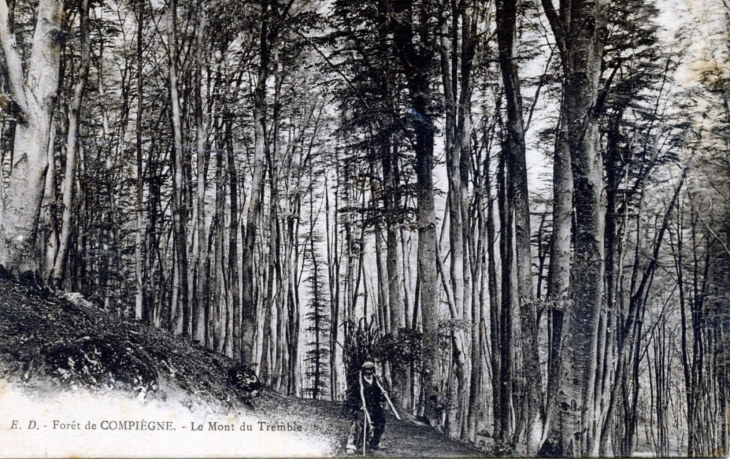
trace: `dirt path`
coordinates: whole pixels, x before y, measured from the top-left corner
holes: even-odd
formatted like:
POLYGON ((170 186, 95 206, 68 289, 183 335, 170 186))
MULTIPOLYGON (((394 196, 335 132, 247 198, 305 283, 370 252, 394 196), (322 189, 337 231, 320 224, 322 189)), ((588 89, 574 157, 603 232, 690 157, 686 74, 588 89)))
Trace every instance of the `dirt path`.
MULTIPOLYGON (((381 449, 374 451, 367 451, 367 456, 374 457, 475 457, 485 455, 471 446, 452 440, 430 427, 408 420, 397 420, 391 413, 387 411, 385 432, 381 441, 381 449)), ((312 418, 323 424, 328 424, 327 428, 328 434, 336 436, 334 455, 339 456, 346 456, 345 446, 350 424, 348 419, 341 415, 341 405, 326 401, 298 400, 297 404, 305 411, 310 411, 312 418)), ((351 458, 362 457, 361 449, 351 458)))
POLYGON ((381 442, 382 449, 367 454, 378 457, 402 457, 406 456, 429 457, 457 457, 480 456, 479 452, 468 445, 454 441, 430 427, 416 424, 406 420, 398 420, 392 416, 388 415, 385 433, 381 442))

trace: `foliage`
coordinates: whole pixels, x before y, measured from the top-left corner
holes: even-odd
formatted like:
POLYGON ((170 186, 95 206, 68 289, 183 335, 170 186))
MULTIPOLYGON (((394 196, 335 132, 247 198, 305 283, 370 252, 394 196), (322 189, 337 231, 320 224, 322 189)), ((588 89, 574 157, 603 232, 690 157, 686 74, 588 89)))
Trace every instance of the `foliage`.
POLYGON ((382 362, 387 362, 393 365, 393 369, 404 369, 410 367, 411 364, 416 364, 417 367, 420 362, 423 343, 423 334, 417 330, 409 328, 401 328, 396 335, 389 333, 381 337, 376 343, 373 350, 374 358, 382 362))

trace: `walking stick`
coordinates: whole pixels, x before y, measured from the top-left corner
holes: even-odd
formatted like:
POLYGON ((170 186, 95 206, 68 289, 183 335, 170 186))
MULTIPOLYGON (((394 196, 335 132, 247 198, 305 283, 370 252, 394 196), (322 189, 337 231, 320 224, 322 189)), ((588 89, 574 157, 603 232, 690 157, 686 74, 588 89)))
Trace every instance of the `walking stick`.
POLYGON ((380 383, 380 382, 377 377, 375 378, 379 388, 380 388, 396 418, 401 421, 401 419, 399 415, 391 401, 387 393, 380 383))
POLYGON ((362 380, 362 370, 359 373, 360 392, 362 403, 362 408, 364 412, 363 427, 363 455, 367 454, 366 453, 367 428, 367 424, 371 423, 365 400, 364 393, 364 388, 362 380))
POLYGON ((367 420, 363 418, 363 430, 362 428, 363 436, 363 444, 362 448, 364 457, 366 454, 366 449, 367 429, 367 420))

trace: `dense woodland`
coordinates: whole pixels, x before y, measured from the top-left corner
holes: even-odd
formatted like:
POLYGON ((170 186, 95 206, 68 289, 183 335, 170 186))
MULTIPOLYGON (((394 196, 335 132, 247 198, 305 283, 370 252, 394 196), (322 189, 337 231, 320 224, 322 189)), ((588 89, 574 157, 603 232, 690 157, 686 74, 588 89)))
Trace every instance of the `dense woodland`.
POLYGON ((728 454, 730 301, 730 6, 719 0, 683 4, 657 0, 249 0, 0 0, 0 118, 3 204, 0 219, 0 272, 41 288, 79 292, 112 314, 147 322, 252 366, 264 384, 285 395, 340 400, 363 358, 376 359, 400 409, 461 440, 476 441, 477 434, 494 437, 495 454, 628 456, 639 450, 665 455, 710 456, 728 454))

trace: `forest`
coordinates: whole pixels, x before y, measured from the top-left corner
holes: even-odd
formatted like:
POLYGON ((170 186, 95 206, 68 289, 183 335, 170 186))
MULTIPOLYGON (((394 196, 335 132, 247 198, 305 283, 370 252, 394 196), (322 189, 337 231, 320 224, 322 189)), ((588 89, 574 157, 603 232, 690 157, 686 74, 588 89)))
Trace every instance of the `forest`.
POLYGON ((723 456, 728 454, 730 313, 730 6, 725 0, 347 0, 0 0, 0 152, 2 163, 0 219, 0 275, 50 291, 79 292, 110 314, 147 323, 249 365, 268 389, 289 396, 342 401, 364 359, 376 361, 399 409, 466 443, 491 436, 495 455, 556 456, 723 456))

